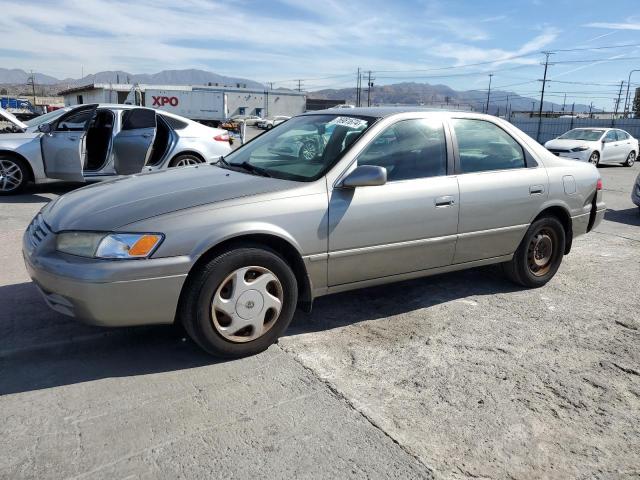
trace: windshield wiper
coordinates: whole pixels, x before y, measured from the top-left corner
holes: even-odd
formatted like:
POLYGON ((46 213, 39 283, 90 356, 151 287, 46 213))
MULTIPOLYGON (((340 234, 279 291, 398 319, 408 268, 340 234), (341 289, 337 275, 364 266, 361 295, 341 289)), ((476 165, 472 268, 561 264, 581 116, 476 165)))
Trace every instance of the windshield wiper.
POLYGON ((241 168, 250 173, 257 174, 266 177, 272 177, 272 175, 268 173, 265 169, 258 167, 246 161, 236 165, 234 163, 230 166, 241 168))
POLYGON ((228 168, 231 166, 230 165, 224 158, 224 156, 220 156, 218 160, 212 164, 215 166, 217 166, 221 168, 228 168))

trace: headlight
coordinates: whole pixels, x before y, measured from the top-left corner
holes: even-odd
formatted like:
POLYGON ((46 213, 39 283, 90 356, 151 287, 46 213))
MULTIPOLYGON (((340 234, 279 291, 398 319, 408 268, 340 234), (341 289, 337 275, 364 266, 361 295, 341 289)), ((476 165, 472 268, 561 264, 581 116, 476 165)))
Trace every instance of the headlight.
POLYGON ((579 146, 581 147, 576 147, 572 149, 571 148, 571 152, 578 152, 585 151, 589 149, 589 147, 585 146, 579 146))
POLYGON ((56 237, 56 249, 61 252, 86 257, 112 259, 146 258, 151 255, 163 239, 162 234, 120 233, 109 234, 94 232, 63 232, 56 237))

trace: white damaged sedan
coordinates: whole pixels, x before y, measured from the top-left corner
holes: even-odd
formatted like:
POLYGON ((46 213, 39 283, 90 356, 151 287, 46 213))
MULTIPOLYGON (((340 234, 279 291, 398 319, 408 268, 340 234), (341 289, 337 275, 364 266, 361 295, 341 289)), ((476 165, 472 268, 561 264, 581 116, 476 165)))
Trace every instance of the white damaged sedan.
POLYGON ((618 163, 629 167, 633 165, 637 157, 640 143, 627 132, 619 129, 609 128, 575 128, 556 138, 545 143, 545 148, 556 155, 562 157, 582 161, 587 161, 597 166, 602 163, 618 163))

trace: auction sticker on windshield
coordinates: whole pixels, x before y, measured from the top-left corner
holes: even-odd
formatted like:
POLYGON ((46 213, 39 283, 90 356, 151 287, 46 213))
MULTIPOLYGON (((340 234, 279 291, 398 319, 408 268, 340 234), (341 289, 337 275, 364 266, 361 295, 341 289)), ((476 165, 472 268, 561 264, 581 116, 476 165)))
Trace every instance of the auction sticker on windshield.
POLYGON ((337 125, 356 129, 366 127, 368 122, 365 120, 353 117, 337 117, 326 124, 328 126, 333 125, 337 125))

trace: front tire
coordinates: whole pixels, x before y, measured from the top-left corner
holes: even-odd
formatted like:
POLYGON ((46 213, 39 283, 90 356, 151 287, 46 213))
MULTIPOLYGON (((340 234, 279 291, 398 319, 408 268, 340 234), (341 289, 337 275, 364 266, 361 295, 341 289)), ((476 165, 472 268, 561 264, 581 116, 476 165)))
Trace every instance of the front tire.
POLYGON ((563 225, 556 217, 543 217, 532 223, 526 233, 512 260, 503 264, 503 269, 507 277, 513 282, 528 288, 536 288, 545 285, 556 273, 562 261, 565 245, 565 233, 563 225))
POLYGON ((22 160, 8 156, 0 156, 0 195, 11 195, 19 193, 23 190, 27 183, 29 178, 29 171, 27 166, 22 160))
POLYGON ((628 155, 628 156, 624 164, 624 166, 628 167, 632 167, 635 162, 636 157, 636 153, 633 151, 631 151, 628 155))
POLYGON ((195 155, 191 154, 181 154, 172 159, 169 164, 169 168, 197 165, 205 162, 201 158, 195 155))
POLYGON ((589 163, 593 164, 594 166, 598 167, 600 159, 600 155, 599 152, 595 151, 590 155, 589 159, 589 163))
POLYGON ((219 255, 196 270, 185 286, 179 310, 179 318, 189 335, 199 346, 212 355, 227 358, 236 358, 255 354, 265 350, 285 331, 292 319, 296 308, 298 293, 296 278, 290 266, 276 253, 266 248, 250 246, 233 249, 219 255))

